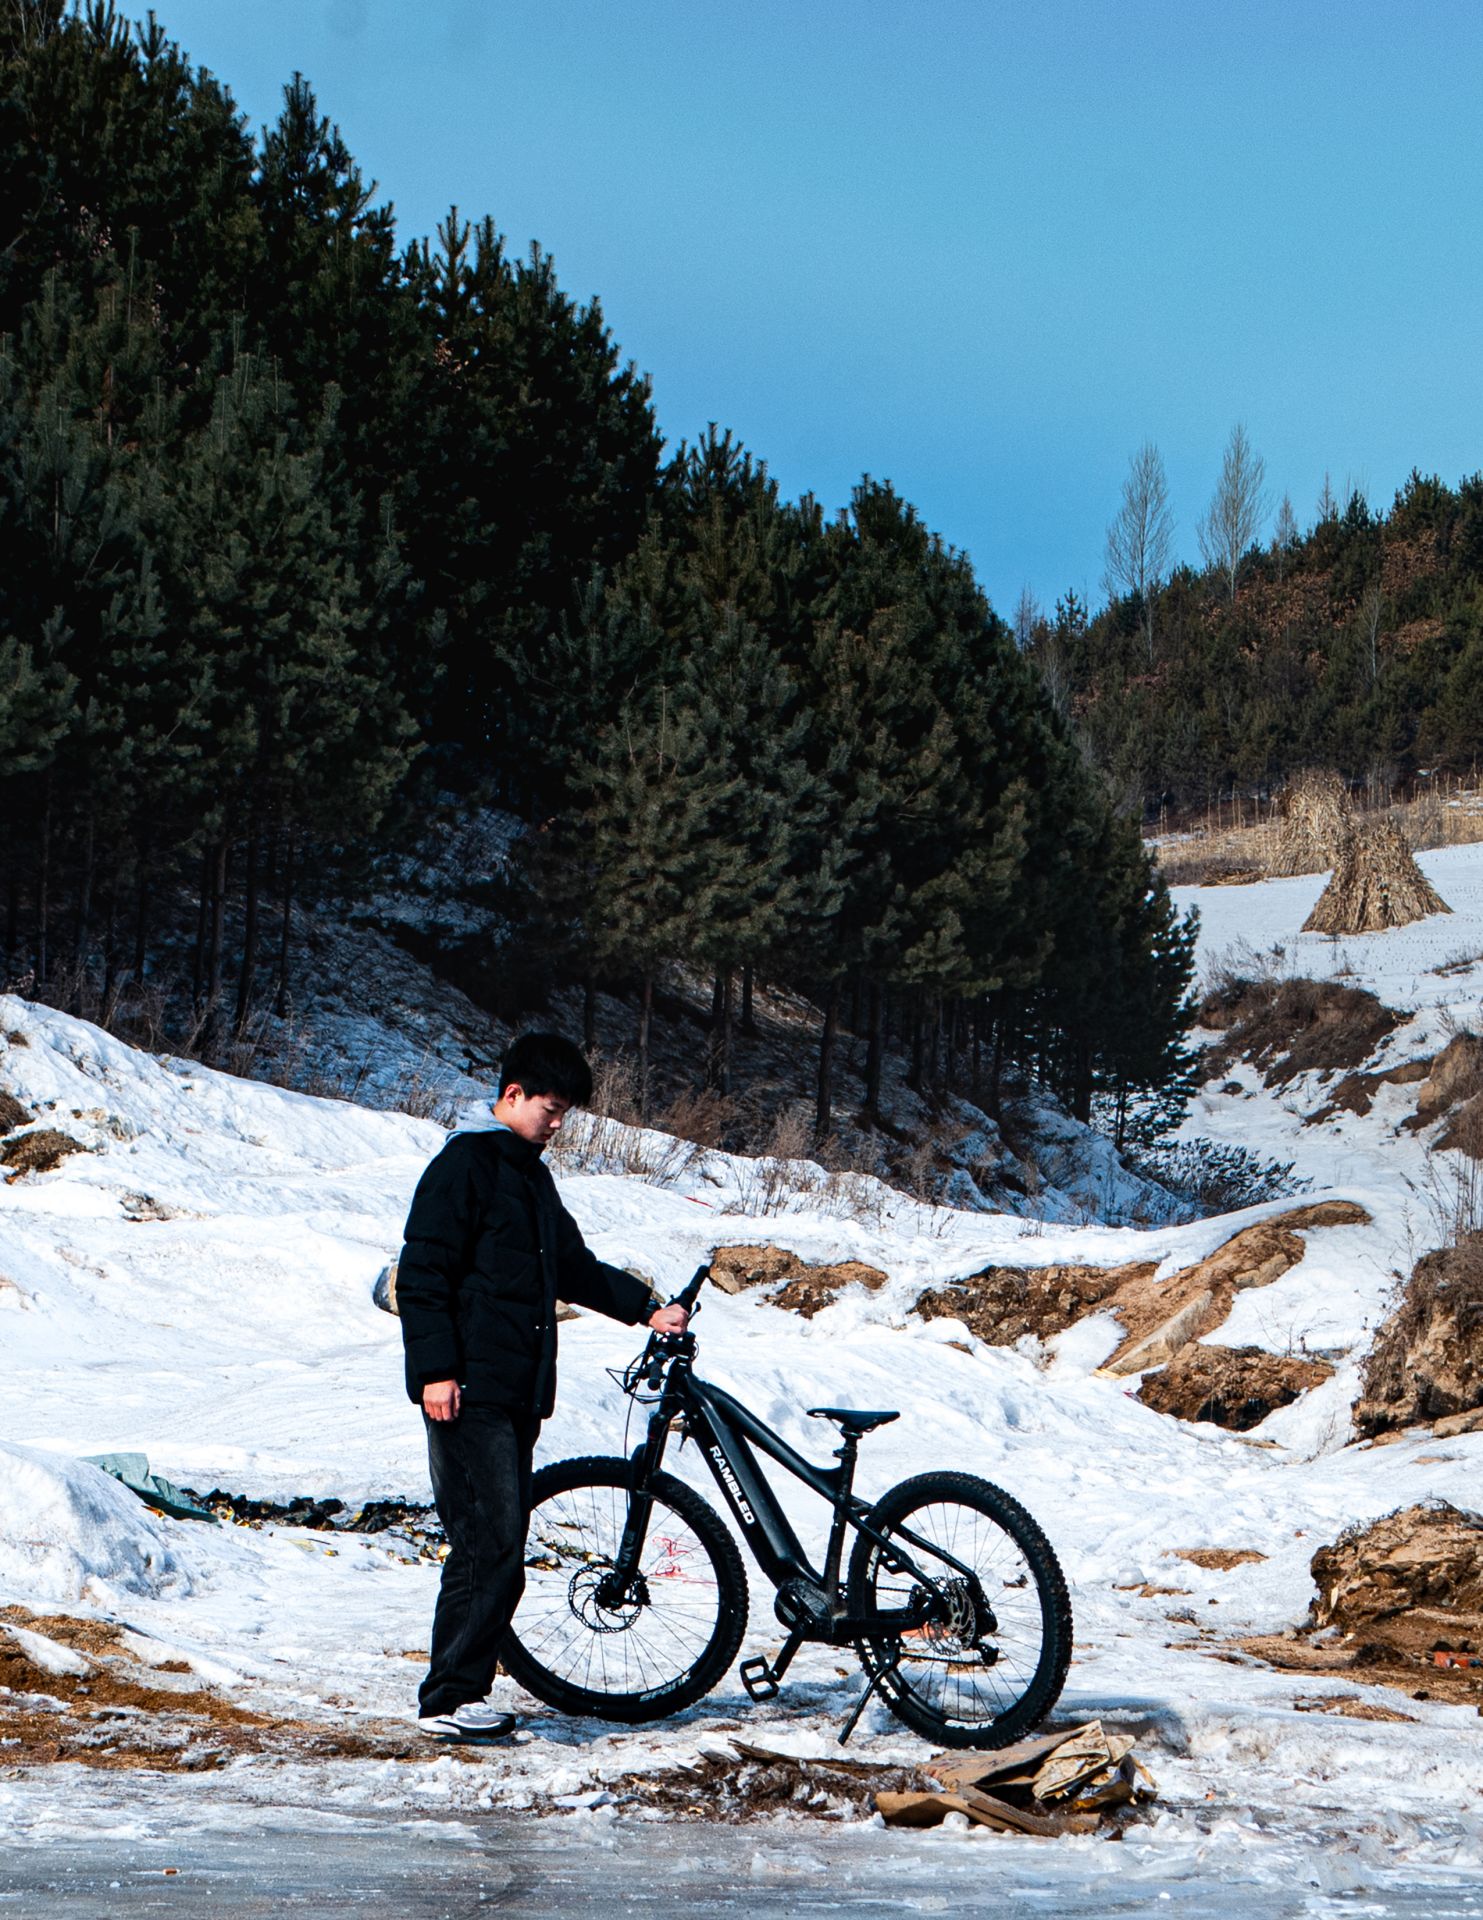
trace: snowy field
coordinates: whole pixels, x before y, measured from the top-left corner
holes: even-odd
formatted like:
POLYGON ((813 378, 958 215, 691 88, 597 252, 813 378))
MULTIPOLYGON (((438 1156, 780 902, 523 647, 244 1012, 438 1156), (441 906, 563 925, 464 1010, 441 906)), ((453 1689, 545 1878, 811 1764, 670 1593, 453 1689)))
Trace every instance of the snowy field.
MULTIPOLYGON (((1415 1088, 1382 1087, 1372 1112, 1304 1128, 1321 1089, 1302 1079, 1273 1094, 1242 1068, 1234 1091, 1202 1093, 1185 1129, 1294 1162, 1313 1192, 1361 1201, 1373 1224, 1309 1231, 1306 1257, 1273 1285, 1243 1293, 1215 1340, 1329 1358, 1335 1376, 1246 1436, 1159 1415, 1097 1369, 1120 1337, 1109 1316, 1083 1322, 1041 1353, 986 1347, 956 1322, 914 1316, 919 1292, 986 1266, 1155 1261, 1170 1276, 1291 1201, 1190 1225, 1136 1231, 933 1210, 892 1194, 863 1219, 803 1209, 746 1217, 747 1169, 715 1156, 665 1190, 614 1173, 562 1177, 563 1194, 598 1253, 675 1289, 718 1242, 775 1242, 811 1259, 862 1259, 891 1276, 803 1321, 753 1295, 709 1296, 698 1324, 701 1372, 735 1391, 802 1451, 821 1457, 829 1443, 801 1409, 831 1402, 901 1407, 903 1419, 863 1443, 860 1489, 869 1494, 931 1466, 965 1467, 1002 1483, 1035 1513, 1057 1547, 1072 1587, 1078 1650, 1060 1712, 1135 1731, 1162 1790, 1155 1818, 1123 1841, 993 1842, 995 1860, 1059 1858, 1113 1885, 1195 1872, 1336 1897, 1395 1884, 1465 1886, 1483 1878, 1483 1724, 1474 1710, 1267 1669, 1226 1643, 1300 1623, 1311 1601, 1310 1556, 1347 1526, 1432 1495, 1483 1507, 1483 1433, 1366 1448, 1349 1440, 1358 1367, 1396 1279, 1436 1242, 1452 1171, 1400 1125, 1415 1088), (1266 1558, 1216 1573, 1174 1556, 1191 1548, 1254 1549, 1266 1558), (1343 1717, 1344 1700, 1405 1710, 1404 1721, 1343 1717)), ((412 1714, 437 1574, 379 1539, 160 1520, 75 1457, 127 1449, 176 1482, 259 1497, 428 1498, 421 1424, 402 1392, 398 1327, 371 1303, 372 1281, 396 1246, 414 1182, 444 1136, 430 1123, 283 1092, 135 1053, 82 1022, 0 998, 0 1086, 93 1150, 0 1190, 0 1606, 122 1622, 142 1660, 189 1669, 256 1714, 384 1732, 412 1714)), ((691 1758, 731 1732, 801 1752, 828 1748, 862 1682, 830 1651, 802 1655, 779 1702, 754 1708, 731 1677, 695 1711, 650 1729, 610 1729, 537 1711, 509 1750, 403 1759, 247 1755, 206 1774, 9 1765, 0 1745, 0 1834, 14 1845, 61 1846, 100 1830, 128 1841, 289 1805, 352 1821, 395 1814, 462 1821, 485 1809, 563 1806, 600 1828, 606 1783, 624 1770, 691 1758)), ((1453 913, 1398 932, 1341 942, 1297 933, 1322 877, 1182 892, 1203 914, 1202 957, 1361 984, 1412 1015, 1370 1065, 1427 1054, 1478 1017, 1483 974, 1483 847, 1420 856, 1453 913)), ((586 1314, 563 1328, 561 1400, 540 1457, 621 1451, 628 1404, 606 1374, 636 1351, 631 1331, 586 1314)), ((872 1706, 851 1748, 863 1757, 921 1759, 928 1749, 872 1706)), ((754 1568, 751 1653, 777 1645, 768 1590, 754 1568)), ((807 1544, 819 1542, 821 1515, 801 1488, 790 1508, 807 1544)), ((982 1841, 898 1835, 911 1852, 982 1841)))

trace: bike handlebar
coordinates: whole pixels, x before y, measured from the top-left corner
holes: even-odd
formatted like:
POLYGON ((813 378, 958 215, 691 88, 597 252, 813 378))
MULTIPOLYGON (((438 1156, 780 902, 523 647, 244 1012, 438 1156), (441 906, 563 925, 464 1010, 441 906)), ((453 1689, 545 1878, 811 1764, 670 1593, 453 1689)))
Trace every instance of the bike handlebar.
POLYGON ((710 1263, 706 1262, 699 1267, 685 1287, 670 1304, 682 1306, 687 1312, 692 1312, 702 1287, 711 1270, 710 1263))

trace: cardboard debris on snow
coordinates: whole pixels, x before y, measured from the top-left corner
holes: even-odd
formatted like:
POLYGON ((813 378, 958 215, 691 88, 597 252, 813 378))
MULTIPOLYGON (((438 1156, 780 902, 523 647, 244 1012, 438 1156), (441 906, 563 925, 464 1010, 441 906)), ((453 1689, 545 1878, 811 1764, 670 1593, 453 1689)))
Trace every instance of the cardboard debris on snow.
POLYGON ((1103 1810, 1146 1802, 1156 1797, 1156 1782, 1135 1756, 1132 1736, 1108 1734, 1097 1720, 986 1753, 936 1755, 922 1769, 939 1783, 937 1790, 876 1793, 876 1807, 888 1825, 927 1826, 939 1824, 950 1812, 962 1813, 976 1824, 1045 1837, 1097 1829, 1103 1810))

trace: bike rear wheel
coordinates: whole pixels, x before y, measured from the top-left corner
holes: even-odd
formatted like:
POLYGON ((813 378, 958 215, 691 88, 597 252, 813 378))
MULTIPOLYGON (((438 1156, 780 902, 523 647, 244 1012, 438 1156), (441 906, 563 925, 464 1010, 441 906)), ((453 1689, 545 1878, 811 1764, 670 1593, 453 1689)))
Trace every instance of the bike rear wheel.
POLYGON ((611 1577, 628 1518, 632 1465, 620 1457, 586 1457, 548 1465, 533 1477, 531 1519, 525 1554, 526 1587, 500 1657, 509 1673, 533 1695, 562 1711, 633 1723, 664 1717, 702 1698, 728 1668, 740 1645, 747 1619, 747 1582, 738 1549, 723 1522, 697 1493, 669 1474, 657 1473, 649 1483, 652 1511, 632 1587, 620 1594, 611 1577))
POLYGON ((1072 1616, 1065 1580, 1053 1550, 1035 1521, 1011 1496, 985 1480, 958 1472, 919 1475, 889 1490, 869 1513, 869 1524, 899 1544, 905 1567, 863 1533, 856 1539, 848 1574, 848 1610, 854 1616, 909 1607, 923 1590, 909 1563, 914 1563, 947 1598, 949 1617, 917 1630, 867 1637, 856 1643, 862 1663, 897 1716, 914 1730, 945 1746, 999 1747, 1019 1738, 1042 1721, 1060 1695, 1072 1652, 1072 1616), (972 1571, 970 1581, 952 1561, 972 1571))

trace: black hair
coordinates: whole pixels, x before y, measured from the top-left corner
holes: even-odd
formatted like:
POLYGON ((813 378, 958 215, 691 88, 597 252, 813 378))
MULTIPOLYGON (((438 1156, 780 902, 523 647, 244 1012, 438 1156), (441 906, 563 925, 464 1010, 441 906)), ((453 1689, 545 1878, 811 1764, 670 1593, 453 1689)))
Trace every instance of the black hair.
POLYGON ((548 1032, 531 1032, 519 1036, 511 1045, 502 1062, 499 1084, 500 1096, 513 1084, 518 1084, 526 1095, 553 1095, 577 1107, 586 1106, 591 1100, 593 1088, 591 1070, 585 1057, 577 1046, 562 1035, 548 1032))

